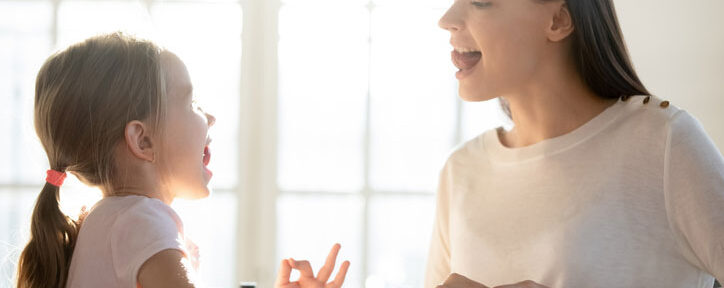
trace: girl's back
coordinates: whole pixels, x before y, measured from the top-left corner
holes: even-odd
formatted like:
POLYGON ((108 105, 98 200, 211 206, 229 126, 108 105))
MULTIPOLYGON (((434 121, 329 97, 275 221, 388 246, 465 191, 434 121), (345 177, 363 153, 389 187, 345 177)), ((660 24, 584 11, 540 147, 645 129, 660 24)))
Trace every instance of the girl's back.
POLYGON ((185 253, 183 227, 180 218, 170 207, 157 199, 134 195, 118 197, 106 197, 97 203, 83 222, 73 254, 68 277, 67 287, 136 287, 137 277, 138 272, 143 263, 152 256, 161 251, 168 249, 176 249, 185 253))

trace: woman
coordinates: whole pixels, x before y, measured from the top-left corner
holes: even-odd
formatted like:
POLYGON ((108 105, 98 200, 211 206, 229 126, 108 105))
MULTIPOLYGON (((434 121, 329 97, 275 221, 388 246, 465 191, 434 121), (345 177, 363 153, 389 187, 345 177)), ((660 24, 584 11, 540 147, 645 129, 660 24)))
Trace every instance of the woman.
POLYGON ((611 0, 456 0, 440 21, 440 26, 451 33, 452 61, 458 68, 459 94, 466 101, 483 101, 499 97, 514 123, 512 130, 493 129, 466 143, 451 155, 441 173, 435 225, 428 260, 425 287, 681 287, 712 287, 715 277, 724 277, 724 159, 697 121, 686 112, 649 94, 631 65, 611 0))

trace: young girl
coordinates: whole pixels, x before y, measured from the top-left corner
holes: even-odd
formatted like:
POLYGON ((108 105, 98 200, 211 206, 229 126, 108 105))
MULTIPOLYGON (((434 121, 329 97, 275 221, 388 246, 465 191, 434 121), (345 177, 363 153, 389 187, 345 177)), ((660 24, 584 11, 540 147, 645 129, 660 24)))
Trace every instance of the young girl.
MULTIPOLYGON (((191 83, 185 65, 177 56, 149 42, 115 33, 88 39, 51 56, 42 67, 37 77, 35 100, 35 128, 49 159, 46 183, 39 195, 32 217, 30 241, 22 252, 19 262, 18 287, 193 287, 191 267, 195 259, 185 246, 183 226, 179 218, 169 205, 175 198, 197 199, 209 196, 208 184, 213 174, 207 167, 211 158, 209 130, 216 118, 202 110, 194 103, 191 83), (59 209, 59 191, 67 172, 71 172, 86 184, 100 188, 104 196, 90 211, 81 223, 66 216, 59 209)), ((308 262, 285 259, 281 266, 276 288, 341 287, 350 262, 344 262, 334 280, 328 284, 340 246, 336 244, 316 278, 308 262), (292 269, 299 269, 301 275, 298 281, 290 282, 289 275, 292 269)))
POLYGON ((501 97, 515 126, 512 130, 493 129, 466 143, 450 156, 441 174, 435 226, 429 256, 425 287, 464 288, 503 287, 631 287, 712 288, 715 277, 724 277, 724 159, 698 122, 690 114, 659 98, 650 95, 631 66, 611 0, 456 0, 438 24, 451 34, 452 55, 461 98, 470 101, 482 101, 501 97))

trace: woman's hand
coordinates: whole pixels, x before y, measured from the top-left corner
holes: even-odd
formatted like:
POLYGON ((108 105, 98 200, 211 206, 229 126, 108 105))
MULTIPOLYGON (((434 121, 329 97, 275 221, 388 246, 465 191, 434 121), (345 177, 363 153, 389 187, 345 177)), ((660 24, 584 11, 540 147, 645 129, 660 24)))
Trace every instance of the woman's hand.
POLYGON ((456 273, 451 273, 448 277, 443 284, 437 286, 437 288, 488 288, 488 287, 480 283, 474 281, 466 277, 456 273))
POLYGON ((342 287, 350 262, 348 261, 343 262, 333 281, 327 283, 334 269, 338 253, 341 247, 341 244, 335 244, 329 254, 323 267, 319 271, 315 278, 311 265, 308 261, 298 261, 290 258, 282 260, 277 280, 275 284, 275 288, 338 288, 342 287), (292 268, 300 272, 300 278, 296 281, 290 282, 290 276, 292 268))
MULTIPOLYGON (((488 287, 480 283, 474 281, 466 277, 456 273, 451 273, 443 284, 437 286, 437 288, 488 288, 488 287)), ((505 285, 493 287, 494 288, 550 288, 529 280, 528 280, 514 284, 505 285)))
POLYGON ((496 288, 549 288, 549 287, 542 285, 530 280, 526 280, 515 284, 512 284, 499 286, 493 287, 496 288))

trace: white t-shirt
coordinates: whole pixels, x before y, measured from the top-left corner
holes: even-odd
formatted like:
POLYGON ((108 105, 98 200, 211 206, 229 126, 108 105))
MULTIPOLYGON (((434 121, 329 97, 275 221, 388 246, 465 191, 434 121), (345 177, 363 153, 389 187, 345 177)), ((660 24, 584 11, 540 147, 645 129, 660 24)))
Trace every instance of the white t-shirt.
POLYGON ((507 148, 501 144, 496 130, 489 131, 466 143, 451 155, 442 171, 437 200, 437 212, 426 271, 425 288, 431 288, 444 281, 452 271, 490 287, 530 280, 552 287, 602 287, 712 288, 715 276, 724 279, 724 159, 697 121, 688 113, 675 107, 661 108, 659 99, 653 97, 647 105, 641 95, 616 103, 579 128, 567 134, 521 148, 507 148))
POLYGON ((137 288, 137 275, 142 264, 153 255, 167 249, 177 249, 186 255, 182 221, 172 208, 157 199, 138 196, 125 196, 121 197, 106 197, 99 201, 92 209, 82 224, 72 258, 66 287, 72 288, 81 287, 112 287, 137 288))

